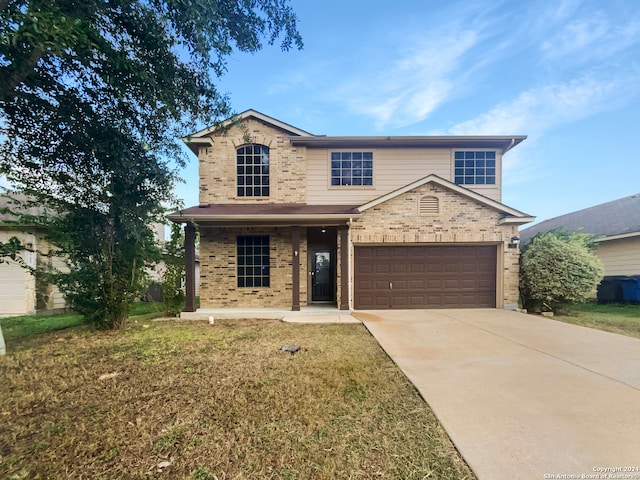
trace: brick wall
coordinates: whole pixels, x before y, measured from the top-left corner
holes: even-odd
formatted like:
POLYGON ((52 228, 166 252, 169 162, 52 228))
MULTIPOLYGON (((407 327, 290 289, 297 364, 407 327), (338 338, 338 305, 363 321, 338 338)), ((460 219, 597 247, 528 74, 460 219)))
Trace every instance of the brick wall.
POLYGON ((498 225, 500 212, 438 185, 429 183, 367 210, 360 218, 354 220, 350 232, 352 244, 399 243, 457 243, 496 244, 504 256, 497 262, 502 271, 498 270, 498 293, 503 286, 502 306, 512 309, 517 303, 518 298, 519 250, 506 247, 512 236, 517 235, 517 226, 498 225), (439 213, 419 215, 419 199, 425 195, 437 197, 439 213))
MULTIPOLYGON (((210 228, 202 227, 201 231, 200 254, 200 300, 201 308, 259 308, 264 307, 290 309, 292 304, 292 253, 291 228, 283 227, 260 228, 256 227, 236 228, 210 228), (236 239, 237 235, 270 235, 270 287, 242 288, 237 287, 236 239)), ((306 229, 300 229, 300 305, 307 305, 307 248, 306 229)))
POLYGON ((291 147, 289 139, 289 133, 266 124, 256 119, 250 118, 243 121, 243 129, 233 125, 226 133, 212 133, 213 146, 201 148, 199 154, 200 170, 200 204, 219 203, 306 203, 306 147, 291 147), (249 143, 253 143, 267 146, 270 150, 270 197, 237 197, 236 158, 236 149, 249 143))

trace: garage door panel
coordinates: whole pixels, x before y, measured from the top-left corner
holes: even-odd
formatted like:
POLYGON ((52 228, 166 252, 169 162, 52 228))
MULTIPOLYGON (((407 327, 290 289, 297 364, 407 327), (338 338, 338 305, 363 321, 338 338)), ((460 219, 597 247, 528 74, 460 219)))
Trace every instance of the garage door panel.
POLYGON ((457 279, 445 279, 442 283, 443 288, 447 290, 452 289, 456 289, 461 287, 461 282, 457 279))
POLYGON ((406 263, 393 263, 391 267, 391 273, 395 275, 395 274, 399 274, 404 275, 410 274, 410 267, 411 266, 406 263))
POLYGON ((426 270, 424 264, 420 263, 416 264, 417 263, 411 263, 409 267, 410 274, 411 273, 416 274, 424 274, 426 270))
POLYGON ((377 274, 389 274, 391 271, 391 265, 389 264, 376 264, 374 267, 374 273, 377 274))
POLYGON ((369 274, 373 273, 373 264, 369 263, 363 261, 358 267, 358 273, 363 274, 369 274))
POLYGON ((355 247, 355 308, 443 308, 466 307, 495 307, 496 287, 496 246, 405 246, 355 247))

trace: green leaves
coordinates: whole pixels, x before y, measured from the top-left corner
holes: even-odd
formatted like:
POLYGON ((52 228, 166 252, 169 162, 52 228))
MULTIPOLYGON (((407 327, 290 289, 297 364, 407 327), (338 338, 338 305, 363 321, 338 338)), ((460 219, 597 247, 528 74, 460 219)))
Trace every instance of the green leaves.
POLYGON ((584 301, 593 293, 602 279, 603 269, 599 258, 592 252, 593 244, 591 236, 580 233, 570 233, 559 230, 536 235, 525 248, 521 256, 520 288, 525 308, 533 310, 547 310, 556 311, 565 305, 584 301))
POLYGON ((0 0, 0 172, 14 187, 38 202, 45 202, 55 210, 59 218, 48 225, 49 236, 67 262, 67 269, 51 273, 53 278, 78 310, 101 326, 122 327, 131 301, 139 294, 143 282, 145 261, 157 257, 148 225, 162 216, 162 204, 175 204, 171 190, 186 159, 178 140, 202 123, 211 124, 232 115, 228 98, 217 91, 214 77, 224 74, 226 57, 235 49, 257 51, 265 39, 269 44, 281 39, 283 49, 302 46, 295 15, 284 0, 0 0))

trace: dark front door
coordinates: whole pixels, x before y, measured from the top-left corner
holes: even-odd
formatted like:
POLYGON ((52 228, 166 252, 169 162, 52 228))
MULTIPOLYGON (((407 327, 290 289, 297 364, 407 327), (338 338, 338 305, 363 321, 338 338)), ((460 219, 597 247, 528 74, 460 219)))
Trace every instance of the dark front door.
POLYGON ((334 292, 334 286, 333 263, 332 252, 328 250, 313 251, 312 264, 312 301, 316 302, 331 301, 335 301, 334 292))

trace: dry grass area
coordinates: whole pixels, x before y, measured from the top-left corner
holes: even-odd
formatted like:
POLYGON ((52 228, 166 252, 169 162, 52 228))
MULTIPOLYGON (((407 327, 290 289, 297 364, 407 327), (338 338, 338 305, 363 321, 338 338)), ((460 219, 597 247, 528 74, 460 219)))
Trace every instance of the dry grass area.
POLYGON ((0 478, 19 479, 232 479, 475 479, 424 401, 361 325, 295 325, 263 321, 208 325, 201 323, 156 322, 138 323, 125 332, 94 332, 84 326, 12 342, 8 356, 0 359, 0 478), (278 351, 283 344, 301 344, 302 350, 294 355, 278 351))

